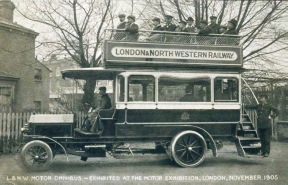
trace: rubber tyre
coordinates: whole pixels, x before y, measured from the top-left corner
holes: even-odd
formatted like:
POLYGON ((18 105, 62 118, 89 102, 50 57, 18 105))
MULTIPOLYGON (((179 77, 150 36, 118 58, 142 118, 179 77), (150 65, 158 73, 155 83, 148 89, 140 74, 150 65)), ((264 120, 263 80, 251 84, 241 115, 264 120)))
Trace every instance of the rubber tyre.
POLYGON ((171 151, 172 157, 176 163, 177 164, 182 167, 195 167, 199 165, 204 161, 206 152, 207 150, 207 145, 205 140, 202 135, 194 131, 193 131, 187 130, 189 131, 184 131, 178 134, 172 139, 171 146, 171 151))
POLYGON ((49 145, 42 141, 38 140, 34 140, 26 144, 23 148, 21 152, 21 160, 24 166, 30 170, 35 171, 44 171, 48 169, 52 163, 53 155, 53 153, 49 145))

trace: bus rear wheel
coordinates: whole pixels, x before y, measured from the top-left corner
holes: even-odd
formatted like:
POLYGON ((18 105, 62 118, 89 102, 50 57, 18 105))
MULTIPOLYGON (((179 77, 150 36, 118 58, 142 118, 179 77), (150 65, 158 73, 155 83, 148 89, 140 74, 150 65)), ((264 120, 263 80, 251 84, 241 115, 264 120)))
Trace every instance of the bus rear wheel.
POLYGON ((173 158, 176 163, 182 167, 195 167, 202 163, 205 158, 205 156, 207 149, 207 145, 205 140, 202 135, 197 132, 189 130, 178 133, 172 140, 171 145, 171 153, 173 158))

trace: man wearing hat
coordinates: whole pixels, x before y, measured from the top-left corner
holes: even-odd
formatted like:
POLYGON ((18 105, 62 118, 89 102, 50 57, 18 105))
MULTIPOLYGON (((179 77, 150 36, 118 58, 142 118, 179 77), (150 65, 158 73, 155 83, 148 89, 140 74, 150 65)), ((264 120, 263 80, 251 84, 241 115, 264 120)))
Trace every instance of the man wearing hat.
POLYGON ((129 15, 127 18, 128 22, 127 22, 125 30, 126 34, 126 37, 122 40, 133 41, 137 41, 139 36, 138 31, 139 31, 139 27, 135 22, 135 16, 133 15, 129 15))
POLYGON ((195 33, 195 28, 193 24, 194 24, 194 19, 192 17, 188 17, 187 22, 187 28, 186 26, 187 31, 191 33, 195 33))
POLYGON ((260 103, 256 105, 246 105, 245 108, 250 109, 256 109, 257 113, 257 128, 261 143, 261 155, 264 157, 268 157, 270 153, 270 145, 272 133, 272 124, 271 120, 279 115, 279 110, 271 105, 267 103, 268 96, 266 95, 260 95, 259 99, 260 103))
POLYGON ((156 17, 152 19, 153 25, 154 26, 152 34, 158 33, 154 31, 163 31, 163 28, 160 23, 160 18, 156 17))
POLYGON ((211 34, 219 34, 219 31, 220 27, 217 23, 216 25, 217 17, 215 16, 210 16, 210 22, 209 26, 211 30, 211 34))
POLYGON ((99 87, 99 94, 101 97, 100 101, 99 102, 99 106, 97 106, 101 109, 109 109, 113 106, 111 104, 111 100, 110 98, 106 92, 106 87, 102 86, 104 87, 99 87))
POLYGON ((126 25, 125 19, 126 15, 124 14, 119 14, 119 17, 118 15, 120 23, 119 24, 117 27, 117 29, 125 29, 125 23, 126 25))
POLYGON ((116 32, 118 32, 114 35, 114 39, 117 40, 121 40, 125 37, 125 33, 124 31, 126 23, 125 20, 126 15, 124 14, 119 14, 119 16, 118 16, 120 21, 119 25, 115 28, 117 29, 116 32))
POLYGON ((228 21, 227 28, 228 30, 223 34, 227 34, 238 35, 238 31, 236 29, 237 25, 237 21, 234 19, 230 19, 232 20, 228 21))
POLYGON ((149 36, 146 40, 152 42, 157 42, 161 41, 163 37, 162 38, 161 32, 157 32, 159 31, 163 31, 163 28, 160 23, 160 18, 156 17, 155 16, 152 20, 152 23, 154 27, 153 26, 153 30, 149 36))
POLYGON ((106 87, 102 86, 104 87, 99 87, 99 91, 100 99, 97 105, 97 108, 92 112, 94 112, 94 116, 90 121, 92 124, 90 131, 91 132, 102 132, 103 126, 102 124, 101 126, 101 121, 97 118, 99 118, 98 114, 101 109, 110 109, 112 106, 111 100, 107 93, 106 92, 106 87))
POLYGON ((203 35, 203 36, 207 35, 211 33, 211 29, 208 25, 208 22, 206 20, 202 20, 201 22, 200 20, 200 26, 199 24, 200 28, 200 31, 199 29, 198 35, 203 35))
POLYGON ((173 16, 169 15, 166 15, 165 17, 166 25, 162 28, 166 31, 175 31, 176 27, 176 25, 172 23, 173 16))

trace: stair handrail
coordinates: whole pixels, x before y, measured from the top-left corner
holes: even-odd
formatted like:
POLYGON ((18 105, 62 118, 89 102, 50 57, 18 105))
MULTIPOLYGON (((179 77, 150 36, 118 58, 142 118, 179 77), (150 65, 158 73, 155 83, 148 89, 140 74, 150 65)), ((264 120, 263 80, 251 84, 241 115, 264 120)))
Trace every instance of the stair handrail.
MULTIPOLYGON (((246 109, 246 112, 248 116, 255 128, 257 131, 257 116, 258 118, 257 111, 255 110, 251 111, 247 111, 246 109)), ((243 81, 247 86, 253 96, 256 101, 257 104, 259 104, 259 102, 255 94, 251 88, 248 84, 246 80, 242 77, 241 78, 243 81)), ((252 103, 249 98, 247 98, 250 103, 252 103)), ((242 109, 244 109, 244 105, 243 104, 242 109)))
POLYGON ((247 82, 242 76, 241 78, 243 81, 245 83, 252 94, 257 103, 258 105, 259 103, 259 102, 256 96, 251 88, 247 82))

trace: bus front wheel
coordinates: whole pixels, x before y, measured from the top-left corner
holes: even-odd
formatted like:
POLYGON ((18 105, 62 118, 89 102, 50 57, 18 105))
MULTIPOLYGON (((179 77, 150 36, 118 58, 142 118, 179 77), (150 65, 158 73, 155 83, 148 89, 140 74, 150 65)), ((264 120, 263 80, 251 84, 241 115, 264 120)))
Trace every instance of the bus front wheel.
POLYGON ((207 145, 205 140, 202 135, 197 132, 189 130, 178 133, 172 140, 171 145, 171 153, 174 160, 177 164, 183 167, 195 167, 202 163, 205 158, 205 156, 207 149, 207 145))

